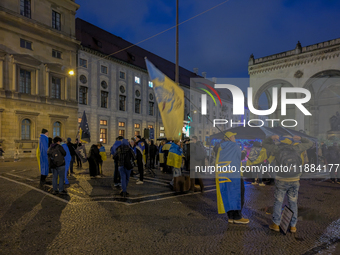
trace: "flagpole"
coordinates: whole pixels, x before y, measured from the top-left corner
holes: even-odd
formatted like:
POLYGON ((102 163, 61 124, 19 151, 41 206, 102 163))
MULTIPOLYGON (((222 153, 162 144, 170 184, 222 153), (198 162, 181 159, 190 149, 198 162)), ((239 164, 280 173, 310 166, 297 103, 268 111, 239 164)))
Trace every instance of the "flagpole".
POLYGON ((179 84, 179 52, 179 34, 178 30, 179 12, 179 0, 176 0, 176 59, 175 76, 175 83, 179 84))

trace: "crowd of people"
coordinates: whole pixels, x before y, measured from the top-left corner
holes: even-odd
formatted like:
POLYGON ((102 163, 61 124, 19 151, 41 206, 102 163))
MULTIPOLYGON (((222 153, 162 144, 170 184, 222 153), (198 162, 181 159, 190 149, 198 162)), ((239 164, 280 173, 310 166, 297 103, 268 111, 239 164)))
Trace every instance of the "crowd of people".
MULTIPOLYGON (((242 146, 236 141, 237 133, 226 132, 223 140, 214 147, 212 156, 215 161, 215 166, 229 166, 240 169, 243 165, 251 169, 251 185, 265 186, 264 177, 269 177, 270 182, 275 184, 272 224, 268 228, 278 232, 281 219, 282 204, 286 195, 288 199, 288 205, 293 214, 290 224, 290 231, 295 233, 298 216, 297 205, 301 171, 296 171, 296 167, 317 163, 316 154, 326 167, 336 164, 340 164, 340 150, 337 143, 328 147, 322 143, 317 154, 310 151, 316 151, 315 142, 301 136, 280 136, 276 135, 269 137, 262 141, 249 142, 246 146, 242 146), (290 166, 289 171, 270 171, 267 176, 263 176, 263 171, 255 171, 267 165, 276 166, 290 166)), ((144 175, 146 170, 151 171, 159 166, 160 172, 172 174, 172 179, 169 184, 172 188, 185 171, 190 172, 190 179, 189 192, 204 191, 204 185, 201 174, 196 173, 195 166, 203 166, 208 164, 206 149, 196 136, 182 140, 161 140, 157 146, 153 140, 145 139, 138 135, 128 140, 121 136, 117 137, 110 150, 110 155, 114 161, 113 174, 113 183, 115 187, 121 188, 120 195, 125 198, 129 195, 127 189, 130 178, 135 175, 134 166, 138 169, 136 184, 140 185, 144 184, 144 175)), ((49 172, 53 172, 53 194, 67 194, 63 183, 68 184, 67 175, 68 171, 72 172, 76 157, 80 168, 82 164, 76 152, 79 142, 72 144, 70 137, 65 142, 59 137, 55 137, 52 141, 48 137, 48 131, 43 129, 40 136, 37 154, 41 176, 41 184, 46 183, 46 177, 49 172), (57 184, 59 178, 59 191, 57 184)), ((242 170, 235 173, 216 173, 216 182, 218 209, 218 213, 227 213, 229 223, 248 224, 250 220, 243 217, 242 210, 244 203, 244 194, 245 190, 242 170)), ((89 172, 92 179, 102 175, 102 166, 107 157, 105 147, 99 143, 92 145, 87 157, 89 164, 89 172)), ((340 173, 335 166, 330 172, 332 182, 340 184, 340 173)))

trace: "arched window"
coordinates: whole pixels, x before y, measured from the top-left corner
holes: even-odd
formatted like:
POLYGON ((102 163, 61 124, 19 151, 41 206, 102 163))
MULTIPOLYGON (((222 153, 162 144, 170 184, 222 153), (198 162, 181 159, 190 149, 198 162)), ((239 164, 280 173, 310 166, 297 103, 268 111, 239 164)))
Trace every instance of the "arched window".
POLYGON ((53 125, 53 137, 59 136, 60 138, 61 134, 61 123, 57 121, 57 123, 56 121, 53 125))
POLYGON ((30 134, 31 126, 31 121, 29 119, 25 119, 22 121, 21 128, 21 139, 24 140, 30 140, 30 136, 31 132, 30 134))

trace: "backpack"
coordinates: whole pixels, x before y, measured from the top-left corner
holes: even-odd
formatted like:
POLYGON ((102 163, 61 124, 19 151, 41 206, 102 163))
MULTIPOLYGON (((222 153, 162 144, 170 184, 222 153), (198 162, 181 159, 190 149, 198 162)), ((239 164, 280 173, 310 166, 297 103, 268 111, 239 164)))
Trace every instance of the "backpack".
POLYGON ((57 146, 51 150, 50 155, 50 168, 55 169, 53 168, 59 167, 63 165, 65 165, 65 161, 64 157, 60 151, 59 148, 59 146, 57 146))
POLYGON ((279 166, 286 166, 290 168, 290 172, 283 172, 279 171, 277 175, 283 177, 281 176, 288 177, 293 177, 299 175, 298 167, 302 165, 302 161, 301 156, 293 147, 295 146, 291 145, 281 145, 283 146, 279 146, 279 153, 276 159, 279 166), (296 168, 293 167, 296 166, 296 168))
POLYGON ((195 159, 197 160, 201 160, 205 158, 206 156, 206 152, 205 148, 201 142, 197 142, 196 145, 196 149, 195 154, 196 152, 195 159))
POLYGON ((253 147, 250 151, 248 158, 251 162, 257 161, 256 160, 259 156, 262 149, 261 147, 253 147))

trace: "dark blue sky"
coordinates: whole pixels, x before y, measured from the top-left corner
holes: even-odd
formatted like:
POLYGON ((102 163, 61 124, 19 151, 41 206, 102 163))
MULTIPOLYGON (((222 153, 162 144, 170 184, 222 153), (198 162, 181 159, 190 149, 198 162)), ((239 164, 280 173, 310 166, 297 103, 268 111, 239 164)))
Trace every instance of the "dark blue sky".
MULTIPOLYGON (((199 73, 206 71, 208 77, 248 77, 248 60, 251 53, 257 58, 294 49, 298 40, 305 46, 340 37, 340 0, 229 0, 228 2, 180 26, 180 65, 187 69, 192 71, 195 67, 199 68, 199 73)), ((176 0, 127 0, 123 1, 111 0, 75 0, 80 6, 77 16, 133 43, 141 41, 175 25, 176 7, 176 0)), ((175 62, 175 28, 138 45, 170 61, 175 62)), ((179 21, 182 22, 224 1, 222 0, 179 0, 180 4, 179 14, 179 21)))

